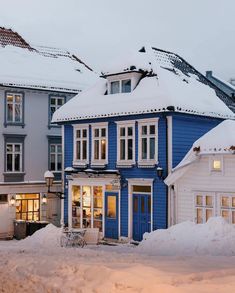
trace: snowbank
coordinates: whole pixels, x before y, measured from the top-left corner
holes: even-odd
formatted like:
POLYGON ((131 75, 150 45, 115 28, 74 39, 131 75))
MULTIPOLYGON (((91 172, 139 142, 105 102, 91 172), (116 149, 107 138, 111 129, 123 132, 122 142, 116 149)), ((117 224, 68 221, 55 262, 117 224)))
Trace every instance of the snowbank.
POLYGON ((210 218, 206 224, 196 224, 189 221, 181 223, 164 230, 157 230, 150 233, 144 233, 144 240, 139 245, 137 249, 140 252, 152 255, 178 255, 182 256, 187 255, 202 255, 225 256, 230 256, 235 255, 235 226, 227 223, 222 217, 213 217, 215 218, 210 218))
POLYGON ((33 248, 31 249, 47 247, 48 248, 60 247, 60 242, 61 230, 62 229, 57 227, 52 224, 48 224, 46 227, 41 229, 37 231, 31 236, 29 236, 25 239, 20 241, 19 245, 21 245, 25 247, 26 248, 33 248))

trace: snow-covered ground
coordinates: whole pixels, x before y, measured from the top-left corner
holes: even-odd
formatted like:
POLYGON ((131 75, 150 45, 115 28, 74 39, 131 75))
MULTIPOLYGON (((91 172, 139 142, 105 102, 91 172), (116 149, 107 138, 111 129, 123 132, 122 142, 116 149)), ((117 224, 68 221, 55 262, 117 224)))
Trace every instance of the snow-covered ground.
MULTIPOLYGON (((0 292, 94 292, 98 293, 139 292, 188 292, 210 292, 229 293, 235 292, 235 254, 231 249, 228 254, 227 245, 224 246, 225 251, 223 256, 220 249, 220 255, 206 255, 199 250, 192 250, 191 256, 182 253, 174 255, 162 255, 162 248, 158 250, 159 242, 167 240, 166 233, 168 233, 168 241, 180 244, 178 235, 182 233, 182 229, 185 223, 170 229, 166 232, 160 231, 151 233, 139 247, 133 246, 129 244, 113 246, 100 245, 83 248, 61 248, 58 241, 60 231, 51 225, 39 231, 31 237, 22 241, 0 241, 0 292), (151 246, 150 242, 156 244, 151 246)), ((198 230, 204 231, 201 235, 205 236, 206 229, 210 229, 213 236, 208 236, 207 242, 210 247, 210 240, 218 241, 219 237, 223 237, 219 230, 227 231, 230 236, 224 241, 229 247, 234 240, 233 230, 223 229, 219 223, 223 223, 222 219, 216 220, 218 225, 206 225, 198 225, 198 230)), ((191 234, 189 229, 184 231, 190 239, 192 233, 199 233, 195 227, 191 234)), ((199 240, 196 247, 201 247, 199 240)), ((190 242, 186 242, 185 249, 190 242)))

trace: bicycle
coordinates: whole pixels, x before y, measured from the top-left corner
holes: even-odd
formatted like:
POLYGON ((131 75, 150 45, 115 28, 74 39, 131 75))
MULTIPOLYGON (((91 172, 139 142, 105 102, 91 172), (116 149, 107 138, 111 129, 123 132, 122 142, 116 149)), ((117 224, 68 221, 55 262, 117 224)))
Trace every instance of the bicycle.
POLYGON ((82 248, 87 244, 84 238, 86 231, 87 230, 64 230, 63 233, 60 238, 60 246, 63 247, 74 247, 79 246, 82 248))

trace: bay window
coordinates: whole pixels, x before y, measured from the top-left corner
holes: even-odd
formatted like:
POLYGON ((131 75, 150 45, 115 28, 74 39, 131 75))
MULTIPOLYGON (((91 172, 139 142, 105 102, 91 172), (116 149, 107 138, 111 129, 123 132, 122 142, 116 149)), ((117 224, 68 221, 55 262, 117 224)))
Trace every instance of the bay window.
POLYGON ((117 164, 120 165, 130 165, 135 163, 135 122, 131 121, 124 121, 120 122, 117 122, 117 164))
POLYGON ((106 123, 102 123, 100 124, 96 124, 92 125, 92 164, 104 165, 108 163, 108 124, 106 123))
POLYGON ((138 152, 138 161, 140 165, 143 164, 153 164, 153 165, 157 163, 157 132, 158 134, 157 127, 157 123, 158 119, 153 119, 149 120, 142 120, 138 122, 139 145, 138 152))
POLYGON ((89 160, 88 158, 89 138, 89 126, 87 125, 80 125, 74 127, 74 165, 84 164, 84 165, 88 164, 89 160))

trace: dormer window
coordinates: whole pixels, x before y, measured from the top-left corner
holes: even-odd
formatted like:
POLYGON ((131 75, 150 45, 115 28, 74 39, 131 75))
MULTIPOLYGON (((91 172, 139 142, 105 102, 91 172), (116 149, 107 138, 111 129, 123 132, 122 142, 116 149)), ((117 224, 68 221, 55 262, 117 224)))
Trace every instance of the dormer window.
POLYGON ((131 92, 131 79, 124 79, 126 80, 112 81, 110 84, 110 94, 124 93, 128 93, 131 92))

